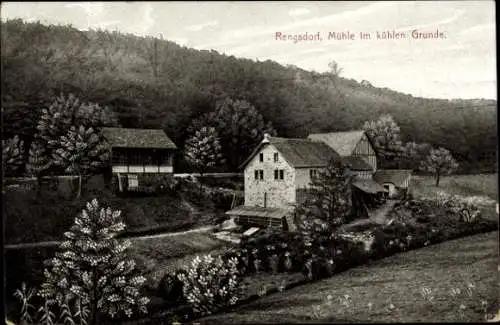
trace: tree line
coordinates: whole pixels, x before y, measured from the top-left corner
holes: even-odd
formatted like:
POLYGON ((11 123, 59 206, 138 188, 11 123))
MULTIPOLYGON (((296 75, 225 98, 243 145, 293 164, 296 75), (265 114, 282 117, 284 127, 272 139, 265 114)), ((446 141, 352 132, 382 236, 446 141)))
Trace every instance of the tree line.
MULTIPOLYGON (((274 133, 284 137, 306 137, 309 133, 342 131, 362 128, 365 122, 378 119, 381 115, 390 114, 399 125, 401 141, 419 144, 415 151, 424 151, 431 147, 446 147, 460 164, 459 172, 496 171, 496 100, 448 100, 419 98, 342 77, 340 65, 332 62, 329 72, 321 73, 306 71, 294 66, 284 66, 269 60, 263 62, 224 55, 217 52, 190 49, 162 39, 98 30, 80 31, 70 26, 46 26, 39 23, 26 23, 20 20, 2 21, 2 103, 4 122, 4 139, 16 136, 28 146, 33 141, 42 110, 50 106, 57 95, 72 93, 82 101, 96 103, 113 111, 120 126, 136 128, 161 128, 182 150, 192 134, 193 121, 212 119, 223 106, 230 111, 234 105, 226 100, 250 107, 263 117, 255 125, 272 126, 274 133)), ((226 170, 233 169, 248 150, 249 138, 237 137, 224 145, 226 133, 220 139, 226 170)), ((176 171, 189 171, 191 163, 182 155, 176 158, 176 171)), ((230 130, 212 121, 203 132, 213 132, 212 128, 225 132, 230 130)))

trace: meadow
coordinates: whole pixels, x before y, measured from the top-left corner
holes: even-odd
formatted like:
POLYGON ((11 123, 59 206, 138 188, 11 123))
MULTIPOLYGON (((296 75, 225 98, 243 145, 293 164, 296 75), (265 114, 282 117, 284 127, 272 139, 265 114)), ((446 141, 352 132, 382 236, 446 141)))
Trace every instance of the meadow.
POLYGON ((206 324, 292 323, 395 322, 474 322, 484 321, 485 312, 492 313, 498 311, 498 231, 454 240, 416 250, 402 253, 351 269, 329 278, 290 289, 285 292, 272 294, 256 301, 239 307, 232 311, 199 319, 198 322, 206 324))

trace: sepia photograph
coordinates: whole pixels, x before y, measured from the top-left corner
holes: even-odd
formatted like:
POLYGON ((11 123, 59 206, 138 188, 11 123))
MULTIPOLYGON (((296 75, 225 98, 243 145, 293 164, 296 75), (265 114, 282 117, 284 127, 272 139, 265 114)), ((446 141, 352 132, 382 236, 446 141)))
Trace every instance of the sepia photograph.
POLYGON ((354 323, 484 323, 500 321, 500 291, 496 32, 495 1, 233 1, 1 2, 1 57, 3 320, 7 325, 92 325, 354 323))

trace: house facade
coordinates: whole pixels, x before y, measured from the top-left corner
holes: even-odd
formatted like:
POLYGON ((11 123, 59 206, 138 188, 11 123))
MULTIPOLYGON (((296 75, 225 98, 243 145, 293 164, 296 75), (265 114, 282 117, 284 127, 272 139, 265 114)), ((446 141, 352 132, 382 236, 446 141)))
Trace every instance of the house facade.
POLYGON ((150 179, 158 176, 173 175, 173 156, 177 148, 163 130, 153 129, 110 128, 103 128, 102 132, 110 151, 110 173, 118 178, 120 191, 139 189, 141 186, 141 180, 150 179))
POLYGON ((293 207, 297 202, 297 190, 308 188, 312 178, 325 168, 328 163, 329 159, 341 159, 334 151, 323 143, 315 142, 305 139, 291 139, 266 136, 248 160, 244 162, 244 178, 245 206, 252 206, 268 208, 286 208, 293 207))
POLYGON ((331 159, 341 162, 354 176, 350 186, 352 209, 352 214, 365 217, 371 207, 376 207, 384 196, 391 192, 392 185, 396 188, 404 188, 408 186, 410 178, 406 177, 412 171, 397 171, 393 173, 378 169, 376 152, 371 141, 363 130, 356 131, 312 134, 306 139, 292 139, 266 136, 244 163, 240 166, 244 171, 244 205, 225 213, 239 220, 252 221, 254 225, 272 224, 271 219, 276 218, 284 224, 286 219, 290 222, 290 216, 296 206, 304 201, 308 194, 312 179, 326 168, 331 159))

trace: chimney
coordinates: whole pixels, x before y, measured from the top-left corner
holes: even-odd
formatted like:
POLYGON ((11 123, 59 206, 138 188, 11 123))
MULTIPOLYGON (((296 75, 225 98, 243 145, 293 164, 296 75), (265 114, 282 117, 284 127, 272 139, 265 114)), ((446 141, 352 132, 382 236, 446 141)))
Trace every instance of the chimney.
POLYGON ((267 133, 264 134, 264 140, 263 138, 262 143, 269 143, 269 139, 270 135, 267 133))

